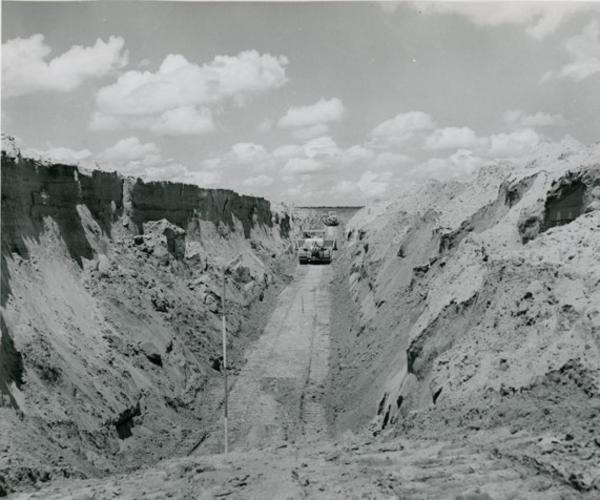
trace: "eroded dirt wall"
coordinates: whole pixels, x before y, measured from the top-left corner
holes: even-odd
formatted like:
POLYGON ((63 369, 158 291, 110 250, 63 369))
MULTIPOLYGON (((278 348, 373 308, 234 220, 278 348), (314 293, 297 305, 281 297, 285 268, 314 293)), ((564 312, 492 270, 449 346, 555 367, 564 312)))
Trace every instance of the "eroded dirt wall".
POLYGON ((44 165, 24 157, 2 155, 2 334, 0 346, 0 490, 12 491, 58 477, 86 477, 135 468, 164 457, 187 453, 218 420, 222 394, 222 376, 218 370, 221 345, 221 315, 223 303, 223 274, 225 265, 230 357, 232 369, 238 369, 244 361, 244 348, 259 335, 278 291, 287 281, 288 268, 294 263, 289 240, 289 215, 271 211, 270 202, 224 190, 212 190, 172 183, 147 183, 104 172, 84 172, 70 165, 44 165))
POLYGON ((337 401, 353 401, 353 405, 338 405, 335 425, 339 431, 370 425, 374 432, 411 433, 418 435, 451 433, 463 427, 490 428, 505 425, 526 429, 562 431, 565 425, 576 434, 583 449, 594 445, 588 436, 599 430, 596 416, 600 410, 600 294, 600 231, 600 165, 593 158, 585 163, 562 165, 559 161, 534 168, 489 167, 470 183, 430 183, 387 204, 360 211, 347 226, 347 246, 342 252, 343 274, 357 310, 346 331, 334 334, 333 343, 340 345, 333 363, 338 369, 337 401), (559 384, 572 384, 578 389, 558 390, 552 398, 545 391, 560 379, 559 384))

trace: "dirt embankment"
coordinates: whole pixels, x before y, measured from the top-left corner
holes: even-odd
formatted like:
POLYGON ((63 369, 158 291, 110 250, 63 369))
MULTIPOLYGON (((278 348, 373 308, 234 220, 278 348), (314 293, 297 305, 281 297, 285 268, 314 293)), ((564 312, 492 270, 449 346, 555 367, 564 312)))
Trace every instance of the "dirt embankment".
POLYGON ((600 487, 596 473, 600 466, 600 295, 600 159, 597 150, 545 158, 524 168, 507 166, 485 168, 473 182, 430 183, 391 202, 362 210, 350 221, 346 234, 348 242, 342 253, 340 284, 348 287, 353 304, 339 310, 348 326, 331 332, 334 357, 332 361, 335 426, 339 431, 369 425, 377 433, 426 437, 454 436, 459 432, 505 428, 514 434, 523 431, 538 433, 548 449, 532 452, 543 466, 576 483, 582 491, 600 487), (350 309, 356 312, 353 321, 348 319, 350 309))
POLYGON ((138 466, 166 456, 185 454, 219 412, 221 379, 218 369, 223 267, 228 265, 227 284, 231 361, 234 371, 242 365, 244 347, 262 331, 277 292, 287 280, 291 262, 288 215, 272 211, 268 201, 223 190, 212 190, 172 183, 147 183, 104 172, 86 173, 74 166, 44 165, 2 152, 2 332, 0 350, 0 493, 61 477, 87 477, 138 466))

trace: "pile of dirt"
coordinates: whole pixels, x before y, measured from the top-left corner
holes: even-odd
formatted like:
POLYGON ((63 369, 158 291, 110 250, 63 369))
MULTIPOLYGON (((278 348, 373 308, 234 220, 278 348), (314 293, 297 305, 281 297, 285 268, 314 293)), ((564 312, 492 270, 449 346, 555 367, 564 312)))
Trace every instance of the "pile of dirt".
MULTIPOLYGON (((525 430, 568 438, 570 448, 564 474, 576 473, 582 490, 600 487, 592 472, 600 467, 600 448, 595 440, 600 431, 600 150, 597 146, 582 151, 548 157, 522 165, 498 165, 485 168, 470 182, 430 182, 385 203, 363 209, 348 224, 340 267, 339 287, 346 286, 353 305, 342 308, 336 321, 347 326, 332 330, 331 414, 334 428, 340 431, 368 426, 377 434, 440 438, 466 432, 507 427, 513 434, 525 430)), ((556 455, 548 467, 558 467, 556 455)))
POLYGON ((228 192, 170 183, 146 183, 107 172, 85 172, 75 166, 44 164, 5 150, 2 154, 2 333, 0 339, 0 493, 35 486, 58 477, 89 477, 135 468, 165 457, 186 454, 218 416, 222 397, 222 378, 217 366, 221 348, 221 315, 223 303, 223 275, 225 271, 231 370, 241 367, 245 346, 261 334, 275 296, 288 279, 289 266, 294 263, 289 237, 290 226, 288 214, 272 210, 269 201, 228 192))

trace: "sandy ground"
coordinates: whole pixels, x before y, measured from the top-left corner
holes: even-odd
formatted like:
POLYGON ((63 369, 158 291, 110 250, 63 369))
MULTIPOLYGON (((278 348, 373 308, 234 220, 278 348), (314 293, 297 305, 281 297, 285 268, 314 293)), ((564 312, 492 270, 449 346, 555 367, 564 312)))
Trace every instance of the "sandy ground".
MULTIPOLYGON (((332 270, 325 266, 298 266, 293 282, 280 295, 275 309, 261 337, 246 356, 246 362, 239 375, 233 378, 229 402, 229 449, 240 450, 285 443, 319 439, 327 428, 322 403, 324 383, 327 372, 329 349, 329 315, 330 307, 328 284, 332 270)), ((220 428, 211 434, 211 438, 201 445, 196 453, 217 452, 223 449, 223 434, 220 428)))
MULTIPOLYGON (((531 450, 548 453, 558 452, 565 443, 560 440, 502 429, 486 432, 465 429, 464 433, 442 439, 403 439, 368 433, 328 435, 325 406, 329 361, 331 304, 340 304, 339 283, 333 279, 333 266, 298 266, 292 282, 280 295, 263 335, 248 351, 246 363, 237 376, 232 377, 230 407, 230 454, 218 454, 222 436, 217 429, 190 457, 164 460, 152 467, 101 479, 54 482, 36 493, 15 494, 14 498, 66 498, 89 499, 120 498, 264 498, 285 499, 316 498, 447 499, 564 499, 586 497, 565 478, 533 456, 531 450)), ((593 491, 586 496, 593 499, 593 491)))

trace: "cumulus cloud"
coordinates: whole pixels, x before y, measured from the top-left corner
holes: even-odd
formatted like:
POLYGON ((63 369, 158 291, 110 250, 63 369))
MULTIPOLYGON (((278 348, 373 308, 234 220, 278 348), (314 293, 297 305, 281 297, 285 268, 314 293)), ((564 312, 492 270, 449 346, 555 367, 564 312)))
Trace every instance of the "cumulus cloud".
POLYGON ((87 166, 93 155, 91 151, 87 149, 77 150, 65 147, 54 147, 46 150, 42 150, 31 148, 25 148, 22 152, 24 156, 45 159, 55 163, 60 163, 69 165, 73 164, 78 165, 82 164, 87 166))
POLYGON ((307 141, 303 146, 303 152, 308 158, 323 157, 332 157, 340 153, 340 149, 332 138, 327 136, 323 136, 307 141))
POLYGON ((132 136, 118 141, 116 144, 108 148, 98 155, 98 159, 110 163, 127 164, 133 162, 143 162, 147 164, 151 164, 155 163, 161 159, 160 150, 156 144, 151 142, 147 143, 143 143, 136 137, 132 136))
POLYGON ((425 14, 450 14, 464 17, 477 26, 484 27, 494 27, 507 24, 524 26, 526 34, 535 39, 540 40, 552 33, 564 22, 578 13, 586 11, 600 11, 599 5, 580 2, 506 2, 490 4, 486 3, 464 2, 416 2, 409 5, 425 14))
POLYGON ((529 128, 524 128, 508 133, 504 133, 494 134, 489 137, 489 144, 487 152, 489 157, 510 158, 523 156, 532 152, 537 148, 542 141, 543 137, 534 130, 529 128))
POLYGON ((544 83, 555 78, 567 78, 576 81, 580 81, 600 72, 600 28, 598 20, 594 19, 578 34, 567 40, 564 47, 570 57, 570 62, 558 71, 550 71, 543 75, 541 82, 544 83))
POLYGON ((472 148, 485 145, 485 139, 479 138, 471 128, 467 127, 448 127, 436 130, 425 140, 425 147, 432 150, 443 149, 472 148))
POLYGON ((243 163, 250 163, 258 161, 263 160, 267 152, 264 146, 258 144, 252 143, 237 143, 232 146, 232 152, 238 162, 243 163))
POLYGON ((96 168, 107 171, 116 171, 123 175, 136 177, 140 177, 147 181, 162 180, 195 184, 203 186, 215 186, 221 182, 221 172, 217 170, 192 169, 170 158, 164 158, 159 147, 154 142, 142 142, 136 137, 132 136, 120 140, 115 144, 96 154, 86 149, 76 150, 65 147, 59 147, 42 150, 30 148, 23 148, 24 155, 59 163, 80 165, 87 168, 96 168))
POLYGON ((246 178, 242 183, 244 186, 252 188, 268 187, 274 183, 274 178, 266 175, 260 175, 255 177, 246 178))
POLYGON ((322 163, 314 159, 310 158, 290 158, 285 164, 282 170, 283 173, 292 175, 305 174, 311 174, 316 173, 323 170, 326 166, 322 163))
POLYGON ((211 112, 207 108, 197 109, 192 106, 184 106, 164 112, 151 126, 151 130, 159 134, 168 135, 193 135, 206 133, 212 131, 215 127, 211 112))
POLYGON ((142 142, 136 137, 132 136, 119 141, 96 156, 99 167, 106 170, 115 170, 125 175, 140 177, 147 181, 164 180, 194 184, 202 186, 213 186, 221 182, 221 172, 216 170, 211 171, 205 170, 192 169, 172 159, 164 158, 159 147, 153 142, 142 142))
POLYGON ((184 56, 169 54, 156 72, 133 70, 122 74, 115 83, 101 88, 96 95, 96 110, 90 125, 92 129, 138 128, 151 130, 157 133, 180 134, 201 134, 214 129, 211 110, 228 102, 241 107, 251 98, 282 86, 286 83, 285 66, 289 63, 285 56, 276 57, 269 54, 261 54, 254 50, 242 52, 234 56, 217 56, 211 62, 200 65, 190 62, 184 56))
POLYGON ((342 158, 344 163, 367 162, 373 159, 375 155, 373 151, 360 145, 354 145, 345 150, 342 154, 342 158))
POLYGON ((393 176, 392 172, 388 171, 378 173, 367 169, 361 176, 357 183, 359 190, 370 198, 375 198, 384 195, 388 189, 393 176))
POLYGON ((475 155, 472 151, 464 149, 460 149, 448 157, 444 158, 430 158, 409 170, 406 174, 407 179, 414 181, 433 178, 440 180, 447 180, 453 178, 459 178, 467 176, 471 174, 489 161, 475 155))
POLYGON ((395 144, 401 144, 414 138, 416 133, 427 131, 435 128, 436 124, 432 117, 428 114, 421 111, 411 111, 404 113, 400 113, 393 118, 385 121, 375 127, 369 134, 371 139, 369 145, 376 147, 384 147, 395 144))
POLYGON ((273 150, 272 155, 276 158, 289 158, 303 154, 303 149, 300 145, 294 144, 285 144, 280 146, 273 150))
POLYGON ((292 133, 293 137, 300 140, 305 140, 321 136, 329 132, 329 126, 324 123, 318 123, 311 126, 295 129, 292 133))
POLYGON ((16 38, 8 41, 2 45, 2 90, 5 97, 13 97, 43 91, 69 92, 80 86, 85 80, 102 77, 127 64, 127 53, 124 49, 125 42, 122 37, 112 36, 106 42, 98 38, 93 46, 86 47, 75 45, 62 54, 47 60, 52 50, 44 41, 43 34, 35 34, 28 38, 16 38))
POLYGON ((258 125, 257 130, 262 133, 266 133, 270 132, 273 128, 273 121, 270 119, 265 119, 258 125))
POLYGON ((282 118, 278 121, 278 126, 282 128, 297 127, 307 127, 317 124, 321 124, 340 120, 345 111, 344 105, 340 99, 335 98, 327 99, 322 98, 314 104, 310 105, 290 108, 282 118))
POLYGON ((540 112, 533 114, 527 114, 520 110, 508 110, 503 115, 503 119, 505 123, 512 126, 515 125, 521 127, 546 127, 560 125, 564 125, 566 121, 562 114, 552 114, 540 112))
POLYGON ((396 167, 410 162, 413 159, 407 155, 398 153, 386 152, 382 152, 377 155, 373 163, 374 166, 378 168, 385 168, 396 167))

